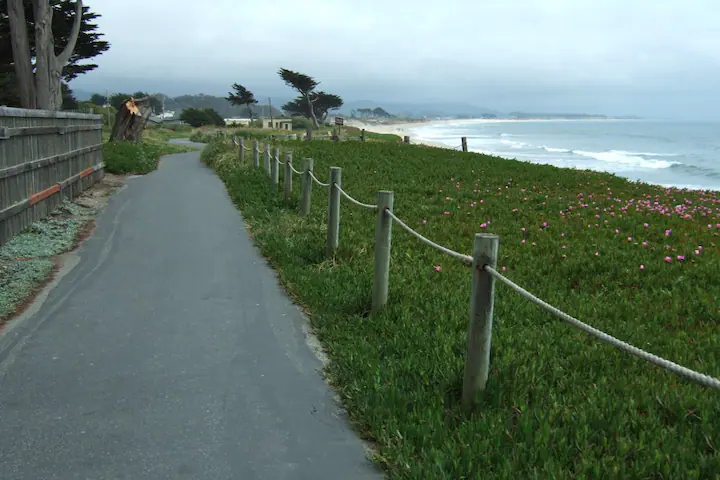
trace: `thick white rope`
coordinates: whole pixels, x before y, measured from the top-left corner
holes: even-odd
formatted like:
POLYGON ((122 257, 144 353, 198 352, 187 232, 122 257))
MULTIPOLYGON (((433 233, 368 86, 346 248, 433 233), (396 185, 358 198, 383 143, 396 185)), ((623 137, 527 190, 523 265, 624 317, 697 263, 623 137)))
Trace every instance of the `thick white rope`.
POLYGON ((296 170, 293 166, 291 162, 290 161, 290 166, 292 171, 297 174, 302 175, 303 173, 303 172, 296 170))
POLYGON ((341 194, 352 203, 360 207, 375 210, 379 207, 376 205, 363 203, 355 199, 345 192, 341 187, 334 183, 333 186, 338 189, 341 194))
POLYGON ((235 136, 233 136, 232 139, 233 143, 235 146, 239 145, 235 136))
POLYGON ((444 253, 463 262, 463 263, 471 265, 473 261, 472 257, 449 249, 438 244, 428 239, 414 230, 397 217, 390 210, 386 209, 385 212, 402 227, 409 233, 425 244, 439 250, 444 253))
POLYGON ((331 185, 328 183, 324 183, 320 181, 317 179, 312 171, 309 171, 309 173, 311 177, 319 186, 324 187, 328 187, 331 185))
POLYGON ((284 165, 286 163, 281 161, 280 162, 279 156, 275 156, 274 158, 276 162, 280 165, 284 165))
POLYGON ((505 277, 490 266, 485 265, 484 269, 497 279, 527 299, 572 325, 619 349, 662 367, 672 372, 686 377, 704 386, 720 389, 720 380, 715 378, 692 370, 640 349, 588 325, 565 313, 553 306, 536 297, 529 292, 505 277))

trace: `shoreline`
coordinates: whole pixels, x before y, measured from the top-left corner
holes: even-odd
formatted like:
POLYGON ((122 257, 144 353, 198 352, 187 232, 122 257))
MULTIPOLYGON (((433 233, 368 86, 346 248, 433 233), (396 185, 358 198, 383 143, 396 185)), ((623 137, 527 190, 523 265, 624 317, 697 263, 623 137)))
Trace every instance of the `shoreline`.
MULTIPOLYGON (((404 122, 377 124, 363 122, 359 120, 347 120, 345 125, 367 130, 373 133, 398 135, 401 139, 405 136, 410 136, 410 144, 449 150, 457 150, 459 145, 454 148, 443 143, 414 138, 409 130, 430 125, 445 125, 455 123, 486 123, 527 122, 531 120, 473 119, 448 119, 444 120, 426 120, 414 122, 404 122)), ((684 185, 680 186, 661 183, 653 183, 643 180, 639 180, 647 185, 693 192, 701 191, 716 192, 720 190, 696 185, 684 185)), ((540 165, 553 165, 534 162, 517 158, 502 157, 495 154, 468 149, 470 153, 475 153, 540 165)), ((599 170, 587 169, 587 170, 612 174, 631 182, 635 180, 607 170, 599 170)), ((572 121, 576 120, 532 120, 533 121, 572 121)), ((586 169, 567 167, 560 167, 577 170, 586 170, 586 169)))

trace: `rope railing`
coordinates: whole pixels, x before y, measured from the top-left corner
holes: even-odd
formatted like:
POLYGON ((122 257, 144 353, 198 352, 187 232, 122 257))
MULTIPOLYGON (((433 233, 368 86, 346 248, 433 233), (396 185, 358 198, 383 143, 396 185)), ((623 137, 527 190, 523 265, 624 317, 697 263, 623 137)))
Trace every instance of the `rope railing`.
POLYGON ((312 171, 308 171, 309 175, 312 180, 320 186, 323 187, 328 187, 331 185, 328 183, 326 183, 319 181, 312 171))
MULTIPOLYGON (((376 312, 384 308, 387 303, 391 244, 391 229, 393 222, 422 243, 467 265, 477 265, 472 270, 472 282, 467 354, 463 384, 462 400, 464 407, 471 408, 476 404, 476 395, 486 389, 489 369, 494 297, 494 281, 497 280, 546 311, 602 341, 651 363, 709 388, 720 389, 720 379, 690 369, 636 347, 584 323, 540 299, 496 271, 499 237, 487 234, 476 234, 474 252, 472 256, 452 250, 429 239, 409 226, 393 212, 393 192, 378 192, 377 204, 363 203, 349 195, 342 187, 340 167, 331 167, 329 183, 321 182, 313 172, 313 159, 305 159, 305 167, 301 172, 293 167, 291 154, 287 153, 287 160, 281 163, 276 146, 271 178, 275 186, 278 182, 278 164, 285 165, 285 199, 289 201, 292 191, 292 173, 303 176, 300 215, 305 216, 310 213, 312 185, 329 187, 327 242, 327 255, 332 256, 339 246, 340 214, 340 200, 342 196, 356 206, 377 211, 378 219, 376 226, 374 272, 372 296, 372 311, 376 312)), ((467 140, 463 137, 463 144, 457 147, 467 151, 467 140)), ((269 149, 266 148, 266 162, 269 162, 269 149)), ((256 140, 254 151, 260 151, 256 140)))
POLYGON ((528 300, 550 313, 606 343, 610 344, 621 350, 629 353, 649 362, 662 367, 672 372, 686 377, 703 386, 720 389, 720 380, 715 378, 692 370, 638 348, 584 323, 540 299, 502 275, 489 265, 482 267, 495 278, 528 300))
POLYGON ((297 170, 293 167, 292 162, 289 162, 290 168, 292 171, 293 172, 296 174, 302 175, 304 173, 302 172, 297 170))
POLYGON ((357 200, 344 191, 337 183, 334 183, 333 186, 335 188, 348 200, 352 203, 360 207, 373 210, 377 210, 378 206, 374 204, 369 204, 361 202, 357 200))
POLYGON ((386 208, 386 213, 407 232, 423 243, 444 253, 460 261, 465 264, 471 265, 473 261, 473 257, 468 255, 462 254, 442 246, 425 237, 410 227, 399 218, 390 210, 386 208))

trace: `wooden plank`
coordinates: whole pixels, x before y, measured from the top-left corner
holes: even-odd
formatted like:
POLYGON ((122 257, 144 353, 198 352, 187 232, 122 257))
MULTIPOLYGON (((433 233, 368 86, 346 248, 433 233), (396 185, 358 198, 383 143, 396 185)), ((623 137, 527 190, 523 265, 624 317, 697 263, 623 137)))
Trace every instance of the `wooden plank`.
POLYGON ((99 171, 103 169, 105 165, 101 162, 93 167, 86 170, 58 183, 47 189, 17 203, 1 211, 0 212, 0 221, 4 220, 20 213, 32 206, 71 186, 77 182, 82 178, 99 171))
POLYGON ((29 205, 34 205, 52 195, 60 191, 60 184, 56 184, 51 187, 31 196, 29 200, 29 205))
POLYGON ((38 118, 63 119, 70 119, 101 120, 103 115, 97 114, 80 113, 61 111, 54 111, 31 109, 26 109, 11 107, 0 107, 0 117, 38 118))
POLYGON ((102 149, 103 144, 97 144, 64 153, 43 158, 0 170, 0 179, 17 175, 24 172, 28 172, 39 168, 47 166, 81 155, 98 150, 102 149))
POLYGON ((13 127, 13 128, 3 127, 0 131, 0 140, 7 140, 12 137, 32 135, 57 134, 64 135, 68 133, 92 130, 102 130, 102 125, 70 125, 66 126, 58 125, 54 126, 13 127))

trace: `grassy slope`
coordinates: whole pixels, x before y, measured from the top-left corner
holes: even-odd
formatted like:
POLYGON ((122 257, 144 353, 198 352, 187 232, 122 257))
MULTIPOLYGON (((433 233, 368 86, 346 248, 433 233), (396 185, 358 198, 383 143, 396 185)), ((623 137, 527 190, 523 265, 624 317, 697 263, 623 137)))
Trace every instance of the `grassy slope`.
MULTIPOLYGON (((394 478, 716 478, 720 469, 720 395, 605 345, 546 314, 503 286, 496 286, 495 322, 488 389, 472 419, 464 419, 458 404, 466 342, 470 270, 419 243, 395 226, 393 240, 389 306, 382 314, 364 317, 370 303, 375 215, 344 202, 341 209, 341 248, 333 260, 324 260, 327 191, 314 187, 312 214, 304 220, 297 216, 297 200, 286 206, 259 170, 237 165, 227 140, 208 147, 203 157, 216 168, 247 221, 260 248, 278 270, 290 294, 311 311, 313 324, 332 360, 328 373, 362 433, 378 443, 381 460, 394 478)), ((372 202, 378 189, 395 191, 395 212, 410 225, 440 244, 470 254, 474 233, 484 231, 501 235, 500 264, 507 276, 563 310, 621 339, 699 371, 720 377, 720 283, 716 275, 720 268, 720 199, 717 193, 684 192, 628 182, 610 175, 533 165, 475 154, 414 146, 376 143, 287 142, 296 159, 313 157, 320 180, 327 180, 329 165, 343 167, 343 188, 361 201, 372 202)))

